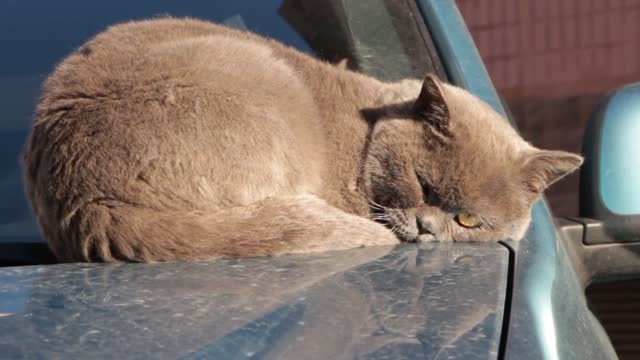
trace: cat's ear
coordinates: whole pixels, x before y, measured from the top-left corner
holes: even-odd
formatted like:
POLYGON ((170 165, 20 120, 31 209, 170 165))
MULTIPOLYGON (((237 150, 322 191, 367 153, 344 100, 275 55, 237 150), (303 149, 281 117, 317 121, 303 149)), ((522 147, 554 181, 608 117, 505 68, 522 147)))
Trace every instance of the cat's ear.
POLYGON ((436 75, 428 74, 424 79, 420 93, 414 104, 413 108, 414 116, 418 119, 427 123, 434 125, 438 128, 445 128, 448 126, 449 118, 449 110, 444 98, 443 88, 441 82, 436 75))
POLYGON ((523 179, 528 189, 536 195, 541 193, 549 186, 579 168, 583 161, 583 157, 579 155, 562 151, 539 150, 527 155, 523 163, 523 179))

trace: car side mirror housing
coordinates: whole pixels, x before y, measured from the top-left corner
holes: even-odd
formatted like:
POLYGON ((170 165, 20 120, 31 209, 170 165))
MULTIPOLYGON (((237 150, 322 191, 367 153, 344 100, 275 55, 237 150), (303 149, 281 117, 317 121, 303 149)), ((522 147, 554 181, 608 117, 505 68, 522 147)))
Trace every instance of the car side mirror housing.
POLYGON ((585 132, 583 146, 585 161, 580 173, 580 217, 594 219, 591 223, 592 230, 589 237, 584 239, 585 243, 598 244, 620 242, 640 242, 640 82, 625 86, 606 97, 592 116, 585 132))

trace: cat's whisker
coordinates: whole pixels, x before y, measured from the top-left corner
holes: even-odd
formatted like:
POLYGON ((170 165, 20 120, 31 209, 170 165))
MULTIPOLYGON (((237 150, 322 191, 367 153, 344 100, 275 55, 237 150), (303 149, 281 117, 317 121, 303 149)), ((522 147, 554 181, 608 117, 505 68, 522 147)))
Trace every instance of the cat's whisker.
POLYGON ((370 219, 371 219, 375 221, 386 222, 388 223, 390 220, 390 216, 389 216, 385 214, 371 214, 369 215, 370 219))
POLYGON ((386 211, 388 208, 376 202, 367 196, 365 194, 365 197, 369 205, 370 206, 374 209, 380 210, 382 211, 386 211))
POLYGON ((368 215, 373 218, 389 218, 390 216, 388 214, 382 213, 372 213, 368 215))
POLYGON ((374 209, 379 210, 383 210, 385 209, 381 207, 371 203, 369 203, 369 206, 374 209))
POLYGON ((374 203, 369 203, 370 206, 375 209, 382 210, 386 210, 387 208, 381 205, 374 203))

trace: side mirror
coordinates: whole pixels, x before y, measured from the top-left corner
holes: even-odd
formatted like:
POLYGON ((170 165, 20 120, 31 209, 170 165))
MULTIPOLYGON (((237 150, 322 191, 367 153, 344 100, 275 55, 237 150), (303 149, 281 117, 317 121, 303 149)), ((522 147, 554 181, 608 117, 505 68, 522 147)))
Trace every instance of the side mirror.
POLYGON ((582 218, 595 219, 586 223, 584 244, 627 243, 640 241, 640 82, 619 89, 605 99, 591 118, 584 136, 583 149, 585 161, 580 174, 580 214, 582 218))
POLYGON ((605 98, 591 118, 584 135, 583 150, 585 161, 580 173, 580 217, 557 219, 557 223, 569 255, 583 287, 592 282, 628 279, 640 277, 640 82, 621 88, 605 98))

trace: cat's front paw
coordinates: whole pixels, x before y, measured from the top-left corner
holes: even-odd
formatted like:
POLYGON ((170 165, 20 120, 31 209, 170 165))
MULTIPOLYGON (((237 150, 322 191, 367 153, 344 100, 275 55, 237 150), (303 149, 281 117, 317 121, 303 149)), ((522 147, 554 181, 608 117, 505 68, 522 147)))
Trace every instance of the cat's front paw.
POLYGON ((400 243, 400 239, 389 229, 383 225, 367 219, 359 218, 357 222, 353 224, 354 241, 356 241, 358 246, 377 245, 394 245, 400 243))

